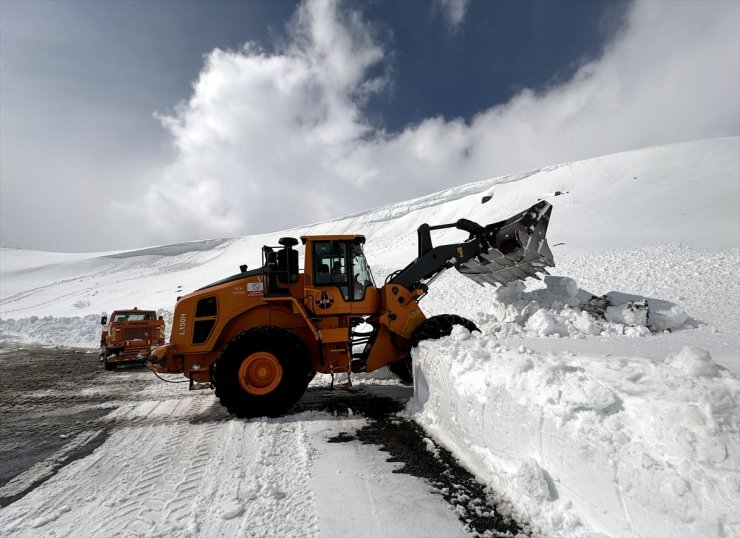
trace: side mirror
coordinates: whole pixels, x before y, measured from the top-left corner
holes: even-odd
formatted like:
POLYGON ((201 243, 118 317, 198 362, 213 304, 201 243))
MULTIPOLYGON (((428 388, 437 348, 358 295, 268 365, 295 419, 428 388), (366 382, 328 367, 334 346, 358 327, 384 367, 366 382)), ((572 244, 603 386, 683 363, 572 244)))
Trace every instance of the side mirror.
POLYGON ((108 319, 106 315, 105 315, 101 317, 101 325, 106 325, 107 323, 107 319, 108 319))

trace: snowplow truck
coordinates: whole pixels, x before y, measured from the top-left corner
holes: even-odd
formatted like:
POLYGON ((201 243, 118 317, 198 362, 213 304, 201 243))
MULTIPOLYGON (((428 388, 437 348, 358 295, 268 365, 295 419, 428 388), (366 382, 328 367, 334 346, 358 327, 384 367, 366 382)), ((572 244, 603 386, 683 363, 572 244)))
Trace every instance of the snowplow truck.
POLYGON ((109 321, 106 315, 101 316, 101 323, 103 327, 100 344, 100 361, 104 366, 106 370, 114 370, 117 365, 130 364, 137 364, 145 365, 150 356, 152 349, 165 343, 165 324, 162 317, 157 318, 155 310, 140 310, 136 307, 128 310, 117 310, 112 313, 109 321))
POLYGON ((149 363, 156 373, 183 373, 193 383, 210 383, 218 399, 231 413, 241 417, 278 416, 288 411, 301 397, 314 375, 374 371, 386 365, 404 381, 412 381, 410 350, 420 341, 450 335, 455 324, 477 331, 473 322, 453 314, 425 317, 418 302, 427 294, 431 282, 450 267, 480 284, 502 285, 544 273, 555 264, 545 236, 553 206, 543 201, 509 219, 484 226, 462 218, 455 223, 418 227, 418 256, 404 268, 392 273, 381 286, 375 283, 363 251, 364 235, 322 235, 300 237, 305 249, 303 271, 299 267, 298 239, 287 237, 279 239, 279 246, 263 246, 261 267, 250 271, 242 264, 240 272, 178 299, 175 308, 170 343, 154 350, 149 363), (468 240, 434 247, 430 232, 450 227, 469 233, 468 240))

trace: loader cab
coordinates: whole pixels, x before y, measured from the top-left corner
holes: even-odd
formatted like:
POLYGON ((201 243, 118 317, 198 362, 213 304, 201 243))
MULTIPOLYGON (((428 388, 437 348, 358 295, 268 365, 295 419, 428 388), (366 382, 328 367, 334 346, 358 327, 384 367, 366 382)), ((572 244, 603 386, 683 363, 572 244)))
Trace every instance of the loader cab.
POLYGON ((338 235, 336 236, 322 236, 300 237, 306 247, 306 263, 305 267, 307 296, 313 297, 314 311, 321 314, 343 314, 367 309, 369 303, 377 302, 377 292, 372 274, 363 252, 364 236, 358 235, 338 235))

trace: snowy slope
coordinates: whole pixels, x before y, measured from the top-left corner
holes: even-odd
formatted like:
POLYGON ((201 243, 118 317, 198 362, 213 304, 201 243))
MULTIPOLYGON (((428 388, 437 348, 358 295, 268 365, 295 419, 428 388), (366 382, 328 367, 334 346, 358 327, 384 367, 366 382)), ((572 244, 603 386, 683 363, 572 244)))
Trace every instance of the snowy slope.
MULTIPOLYGON (((548 235, 557 264, 553 274, 568 277, 501 291, 480 287, 452 271, 440 278, 422 303, 427 315, 451 311, 475 320, 482 333, 457 332, 441 342, 422 344, 415 356, 417 386, 407 412, 497 491, 512 510, 542 535, 676 536, 681 535, 738 536, 740 524, 735 508, 740 502, 740 250, 740 138, 726 138, 651 148, 549 167, 475 183, 327 222, 272 234, 162 246, 138 251, 91 254, 52 254, 3 249, 0 253, 0 328, 3 338, 19 337, 47 343, 95 346, 100 314, 118 307, 158 308, 169 314, 176 297, 236 272, 239 265, 259 266, 260 247, 283 236, 310 233, 364 233, 368 238, 366 250, 378 281, 415 257, 417 225, 449 222, 465 217, 484 224, 505 218, 544 198, 555 207, 548 235), (647 328, 648 322, 618 307, 604 320, 581 311, 578 299, 585 294, 609 294, 619 305, 627 302, 624 293, 648 298, 654 324, 662 314, 663 326, 647 328), (481 197, 494 196, 484 205, 481 197)), ((451 230, 432 237, 445 243, 460 234, 451 230)))
MULTIPOLYGON (((34 316, 81 316, 108 311, 125 303, 165 309, 172 308, 176 296, 236 272, 241 262, 253 267, 260 265, 260 246, 275 243, 280 236, 313 233, 363 233, 368 237, 367 254, 380 273, 405 266, 416 254, 416 229, 420 223, 452 222, 463 216, 485 224, 506 218, 543 198, 556 205, 548 236, 556 256, 557 263, 610 250, 628 250, 659 245, 682 244, 696 250, 719 250, 740 246, 740 224, 738 170, 739 138, 727 138, 647 149, 565 164, 465 185, 406 202, 394 204, 336 220, 264 235, 177 244, 126 252, 94 254, 56 254, 7 249, 0 250, 0 317, 4 319, 34 316), (494 195, 486 205, 479 202, 484 195, 494 195)), ((452 231, 434 236, 438 242, 457 233, 452 231)))

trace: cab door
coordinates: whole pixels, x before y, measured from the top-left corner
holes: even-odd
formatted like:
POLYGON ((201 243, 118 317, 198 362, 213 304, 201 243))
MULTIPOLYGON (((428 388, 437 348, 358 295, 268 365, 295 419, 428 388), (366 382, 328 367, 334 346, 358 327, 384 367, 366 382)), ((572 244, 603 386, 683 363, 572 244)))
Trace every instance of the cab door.
MULTIPOLYGON (((315 313, 320 316, 351 314, 349 287, 348 242, 344 240, 327 239, 308 241, 306 265, 310 263, 311 278, 306 278, 306 304, 315 313), (309 259, 308 252, 312 252, 309 259)), ((307 275, 310 268, 306 267, 307 275)))
POLYGON ((361 241, 355 239, 348 247, 350 258, 351 276, 351 284, 350 288, 351 298, 350 306, 353 314, 364 315, 376 314, 379 309, 379 293, 376 287, 373 276, 364 254, 361 241))
POLYGON ((307 241, 306 258, 306 305, 319 316, 330 316, 354 314, 368 314, 377 312, 378 296, 373 279, 363 253, 361 239, 315 239, 307 241))

